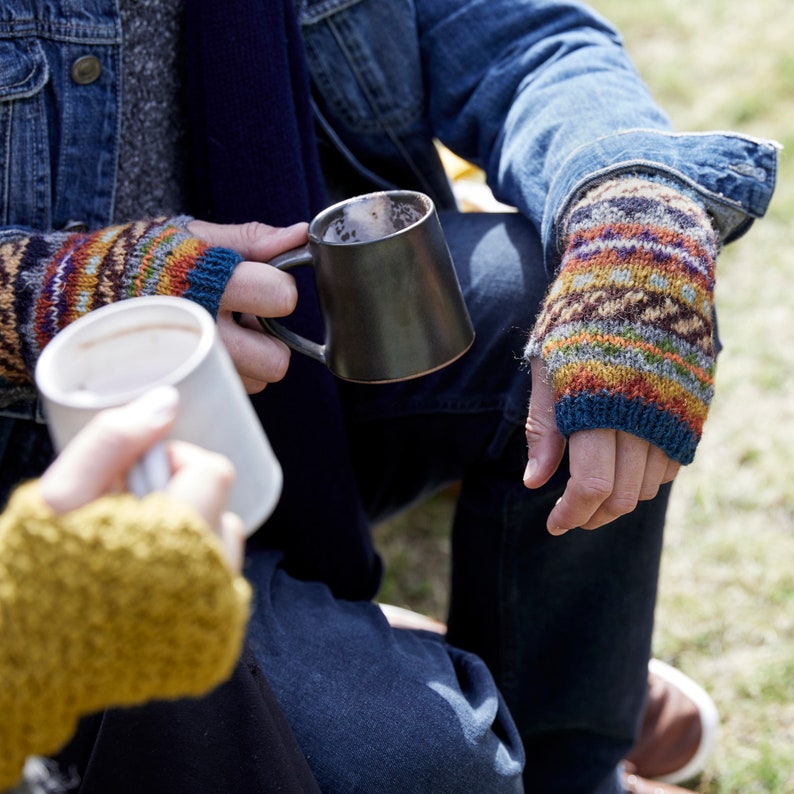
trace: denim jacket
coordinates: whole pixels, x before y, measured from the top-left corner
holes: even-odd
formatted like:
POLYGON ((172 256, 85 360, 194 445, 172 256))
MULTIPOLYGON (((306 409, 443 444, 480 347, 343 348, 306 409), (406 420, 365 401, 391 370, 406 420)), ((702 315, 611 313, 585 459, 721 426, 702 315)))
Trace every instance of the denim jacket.
MULTIPOLYGON (((674 134, 622 49, 619 35, 605 20, 578 3, 559 0, 296 0, 312 79, 321 150, 331 196, 397 185, 427 191, 441 208, 455 204, 434 140, 483 168, 497 198, 524 213, 541 231, 550 272, 558 259, 560 220, 574 199, 596 181, 624 171, 664 172, 694 189, 707 204, 725 243, 741 235, 766 209, 775 184, 778 145, 728 132, 674 134)), ((67 229, 77 224, 93 229, 108 225, 112 216, 120 121, 122 36, 115 0, 2 0, 0 16, 0 243, 25 229, 67 229)))
POLYGON ((383 183, 404 183, 431 194, 442 207, 452 199, 433 145, 435 137, 460 156, 483 168, 496 198, 519 209, 540 228, 551 270, 560 252, 559 223, 570 203, 595 182, 624 171, 663 172, 691 187, 705 200, 725 243, 739 237, 766 209, 775 185, 778 144, 728 132, 675 134, 623 50, 618 33, 602 18, 579 3, 544 0, 302 0, 300 11, 320 126, 358 174, 362 166, 383 183))

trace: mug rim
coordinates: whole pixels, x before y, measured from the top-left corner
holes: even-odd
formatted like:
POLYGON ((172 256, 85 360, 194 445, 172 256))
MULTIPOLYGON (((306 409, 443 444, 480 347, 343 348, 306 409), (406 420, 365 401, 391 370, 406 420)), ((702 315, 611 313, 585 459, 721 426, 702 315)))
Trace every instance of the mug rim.
POLYGON ((45 399, 72 409, 100 410, 121 405, 159 386, 176 385, 189 375, 210 352, 214 341, 215 325, 210 313, 201 306, 185 298, 170 296, 155 295, 130 298, 108 304, 88 312, 59 331, 45 347, 38 359, 35 370, 35 383, 45 399), (98 328, 113 322, 113 318, 120 313, 141 312, 152 315, 148 325, 155 327, 162 324, 163 318, 151 312, 161 312, 165 309, 176 310, 194 323, 192 327, 199 332, 196 346, 185 359, 166 374, 144 385, 105 395, 98 393, 63 386, 58 377, 57 358, 65 346, 75 341, 79 344, 84 336, 87 342, 98 328))
MULTIPOLYGON (((308 230, 308 236, 311 242, 318 245, 333 247, 357 247, 375 244, 390 239, 408 232, 426 220, 435 211, 435 205, 431 197, 420 191, 405 189, 393 189, 376 191, 349 197, 333 204, 320 211, 310 222, 308 230), (317 227, 341 209, 352 204, 373 200, 384 196, 389 197, 410 197, 417 198, 424 206, 424 211, 420 218, 404 227, 374 239, 345 241, 325 240, 317 231, 317 227)), ((328 224, 324 224, 323 231, 328 228, 328 224)))

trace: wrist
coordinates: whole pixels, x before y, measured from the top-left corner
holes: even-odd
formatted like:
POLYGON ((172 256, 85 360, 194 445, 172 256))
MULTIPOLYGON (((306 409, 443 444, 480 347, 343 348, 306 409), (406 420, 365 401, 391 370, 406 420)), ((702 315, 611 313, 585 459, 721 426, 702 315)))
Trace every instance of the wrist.
POLYGON ((605 427, 624 430, 652 442, 681 464, 692 461, 713 393, 714 350, 713 315, 714 268, 719 241, 702 206, 670 184, 656 180, 632 177, 613 180, 591 190, 568 215, 568 241, 560 272, 550 288, 524 354, 543 357, 554 390, 557 427, 566 437, 577 430, 605 427))

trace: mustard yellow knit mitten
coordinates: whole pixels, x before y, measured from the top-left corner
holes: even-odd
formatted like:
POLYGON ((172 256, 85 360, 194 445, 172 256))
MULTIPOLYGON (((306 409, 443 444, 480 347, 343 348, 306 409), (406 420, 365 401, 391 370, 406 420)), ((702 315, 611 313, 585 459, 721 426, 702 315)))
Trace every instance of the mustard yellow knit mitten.
POLYGON ((63 516, 55 516, 42 500, 34 482, 16 489, 0 522, 0 791, 18 781, 26 756, 52 754, 69 739, 80 716, 108 707, 204 694, 229 677, 241 649, 250 602, 250 588, 242 577, 233 575, 226 566, 219 540, 210 533, 197 513, 162 493, 151 494, 141 501, 129 495, 106 497, 63 516))

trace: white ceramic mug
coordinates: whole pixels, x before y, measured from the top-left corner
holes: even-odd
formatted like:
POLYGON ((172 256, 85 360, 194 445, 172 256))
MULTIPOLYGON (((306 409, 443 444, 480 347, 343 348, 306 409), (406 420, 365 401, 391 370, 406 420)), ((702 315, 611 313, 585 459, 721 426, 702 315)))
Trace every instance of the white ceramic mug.
MULTIPOLYGON (((55 448, 60 451, 95 414, 106 408, 124 404, 156 386, 173 385, 181 395, 178 416, 169 437, 190 442, 229 457, 237 472, 229 501, 229 509, 239 514, 249 535, 269 517, 276 505, 282 489, 282 471, 209 312, 199 305, 181 297, 151 296, 124 300, 90 312, 60 331, 43 350, 34 375, 43 399, 47 421, 55 448)), ((149 470, 156 469, 156 458, 149 457, 149 470)))

